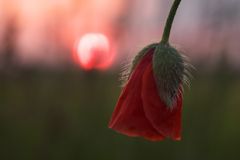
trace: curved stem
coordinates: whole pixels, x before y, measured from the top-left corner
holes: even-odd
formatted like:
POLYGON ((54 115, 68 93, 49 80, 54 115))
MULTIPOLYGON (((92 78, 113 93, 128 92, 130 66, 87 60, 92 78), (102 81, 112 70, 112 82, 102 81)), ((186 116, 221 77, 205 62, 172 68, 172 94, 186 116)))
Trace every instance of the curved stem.
POLYGON ((172 6, 167 19, 164 30, 162 38, 161 43, 167 44, 169 40, 169 37, 173 21, 176 14, 176 12, 181 1, 182 0, 175 0, 172 6))

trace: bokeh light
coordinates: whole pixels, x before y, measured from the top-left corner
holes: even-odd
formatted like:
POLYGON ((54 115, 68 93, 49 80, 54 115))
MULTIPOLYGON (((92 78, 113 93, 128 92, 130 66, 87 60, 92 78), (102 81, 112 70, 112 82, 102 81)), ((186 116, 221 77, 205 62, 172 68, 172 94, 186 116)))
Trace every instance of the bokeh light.
POLYGON ((74 54, 74 59, 83 69, 88 70, 95 69, 104 70, 110 67, 113 62, 115 56, 115 52, 111 43, 108 37, 105 35, 101 33, 87 33, 81 37, 79 41, 77 41, 73 54, 74 54))

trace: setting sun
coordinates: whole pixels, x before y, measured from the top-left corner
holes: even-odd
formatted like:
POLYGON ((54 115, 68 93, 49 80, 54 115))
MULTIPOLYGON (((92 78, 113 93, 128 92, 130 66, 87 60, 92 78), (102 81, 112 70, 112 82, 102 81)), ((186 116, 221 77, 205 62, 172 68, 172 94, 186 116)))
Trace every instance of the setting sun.
POLYGON ((88 33, 84 35, 83 35, 77 43, 75 49, 74 54, 74 58, 77 63, 83 68, 87 70, 95 69, 99 69, 102 70, 106 69, 112 64, 114 56, 115 53, 114 53, 112 45, 109 39, 106 35, 99 33, 88 33))

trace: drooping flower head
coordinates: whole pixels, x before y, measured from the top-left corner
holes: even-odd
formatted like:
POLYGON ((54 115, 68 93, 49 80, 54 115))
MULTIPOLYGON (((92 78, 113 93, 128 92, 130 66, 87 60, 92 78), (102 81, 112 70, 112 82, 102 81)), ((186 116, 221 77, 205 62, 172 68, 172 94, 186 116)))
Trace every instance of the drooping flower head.
POLYGON ((175 0, 172 7, 168 18, 166 24, 161 42, 149 45, 137 54, 133 61, 129 70, 122 75, 125 82, 121 93, 109 124, 109 127, 123 134, 135 137, 139 136, 149 140, 156 141, 162 140, 167 137, 176 140, 181 140, 181 119, 183 96, 183 85, 188 83, 188 81, 191 65, 187 62, 185 57, 177 50, 168 43, 168 41, 172 24, 176 11, 181 0, 175 0))
POLYGON ((133 60, 130 70, 124 74, 125 83, 110 122, 109 127, 123 134, 130 136, 140 136, 153 141, 160 140, 168 137, 174 140, 181 140, 181 121, 183 84, 187 81, 189 66, 184 57, 175 49, 169 45, 158 43, 160 44, 152 44, 144 48, 133 60))

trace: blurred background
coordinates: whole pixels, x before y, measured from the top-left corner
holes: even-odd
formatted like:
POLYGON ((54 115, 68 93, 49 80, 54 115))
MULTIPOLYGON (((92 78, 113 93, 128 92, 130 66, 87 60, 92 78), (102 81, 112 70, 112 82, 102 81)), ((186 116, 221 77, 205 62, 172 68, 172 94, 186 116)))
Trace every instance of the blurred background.
POLYGON ((173 0, 48 0, 0 0, 0 160, 14 160, 18 159, 31 160, 67 160, 84 159, 108 160, 183 159, 188 160, 239 159, 240 133, 240 8, 240 0, 183 0, 178 11, 171 34, 171 43, 184 52, 190 58, 196 69, 190 90, 185 89, 183 117, 183 139, 179 142, 174 142, 170 140, 155 143, 146 141, 140 138, 131 138, 118 134, 106 127, 120 92, 119 72, 126 63, 142 48, 148 44, 159 41, 161 37, 165 21, 173 0))

